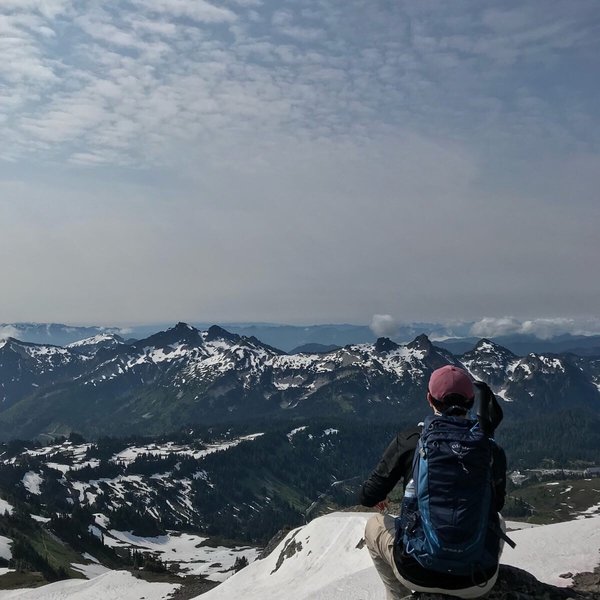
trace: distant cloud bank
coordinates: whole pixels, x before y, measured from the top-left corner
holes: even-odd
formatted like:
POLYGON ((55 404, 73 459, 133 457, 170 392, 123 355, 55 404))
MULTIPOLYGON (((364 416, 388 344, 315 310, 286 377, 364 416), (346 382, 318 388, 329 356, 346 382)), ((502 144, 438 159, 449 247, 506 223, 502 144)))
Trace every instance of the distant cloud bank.
POLYGON ((526 334, 533 335, 541 339, 547 339, 564 334, 581 335, 594 335, 600 333, 600 318, 584 318, 580 319, 559 317, 555 318, 542 318, 527 320, 520 320, 514 317, 506 316, 501 318, 487 317, 473 324, 470 331, 473 336, 482 337, 494 337, 515 334, 526 334))
POLYGON ((583 317, 573 318, 567 317, 520 319, 514 316, 486 317, 476 321, 433 322, 428 324, 420 324, 415 328, 416 324, 400 320, 389 314, 374 314, 370 324, 370 328, 376 336, 395 337, 401 336, 410 330, 409 336, 415 333, 413 329, 426 332, 431 339, 440 341, 450 338, 463 338, 467 337, 490 338, 513 335, 532 335, 544 341, 561 335, 600 335, 600 318, 592 317, 583 317))

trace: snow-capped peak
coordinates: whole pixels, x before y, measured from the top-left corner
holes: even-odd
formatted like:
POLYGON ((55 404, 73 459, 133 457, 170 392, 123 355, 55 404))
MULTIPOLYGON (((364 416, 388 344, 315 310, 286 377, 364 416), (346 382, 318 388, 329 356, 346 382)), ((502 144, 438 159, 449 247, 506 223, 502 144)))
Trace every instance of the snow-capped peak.
POLYGON ((493 351, 497 348, 497 344, 496 344, 490 340, 483 338, 478 342, 474 348, 475 351, 484 351, 486 352, 493 351))
POLYGON ((124 343, 122 338, 116 334, 103 333, 80 340, 67 345, 66 348, 79 349, 86 347, 116 345, 124 343))

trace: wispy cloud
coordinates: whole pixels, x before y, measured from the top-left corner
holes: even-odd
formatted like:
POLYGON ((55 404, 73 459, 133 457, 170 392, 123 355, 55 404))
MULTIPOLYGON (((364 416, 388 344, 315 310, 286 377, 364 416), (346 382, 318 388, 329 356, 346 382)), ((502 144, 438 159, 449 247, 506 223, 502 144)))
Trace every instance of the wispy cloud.
POLYGON ((132 0, 135 5, 151 14, 158 15, 165 15, 169 17, 188 18, 201 23, 223 23, 232 22, 237 19, 236 13, 229 9, 217 6, 204 0, 194 0, 194 3, 187 0, 132 0))
MULTIPOLYGON (((118 5, 86 1, 76 4, 58 1, 3 2, 0 78, 4 80, 2 134, 12 140, 10 156, 37 153, 61 155, 103 154, 116 164, 147 163, 164 158, 159 151, 182 138, 202 144, 242 129, 271 135, 370 136, 380 128, 410 128, 430 136, 434 130, 451 136, 457 129, 476 137, 477 129, 485 125, 497 144, 506 144, 508 126, 513 136, 541 136, 563 142, 574 140, 573 124, 561 119, 548 120, 556 106, 526 81, 533 69, 547 71, 561 61, 565 50, 586 52, 596 37, 585 22, 585 9, 572 16, 553 4, 539 20, 539 12, 531 9, 471 9, 458 18, 454 9, 445 5, 439 15, 423 6, 365 10, 360 4, 311 2, 299 9, 247 0, 218 5, 202 0, 136 0, 118 5), (514 89, 507 98, 508 87, 498 88, 504 77, 512 77, 514 89), (118 142, 112 145, 103 131, 117 132, 118 142)), ((578 102, 579 123, 592 118, 578 102)))

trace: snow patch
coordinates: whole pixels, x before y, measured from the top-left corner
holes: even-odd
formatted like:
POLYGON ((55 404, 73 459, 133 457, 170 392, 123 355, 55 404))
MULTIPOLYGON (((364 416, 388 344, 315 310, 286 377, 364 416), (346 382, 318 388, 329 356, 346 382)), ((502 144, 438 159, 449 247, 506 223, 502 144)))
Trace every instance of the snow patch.
POLYGON ((287 435, 288 440, 291 442, 292 438, 298 433, 302 431, 307 429, 307 426, 302 426, 294 429, 290 431, 287 435))
POLYGON ((600 503, 599 503, 589 507, 589 508, 579 513, 575 518, 578 520, 586 519, 592 516, 600 516, 600 503))
POLYGON ((179 534, 175 532, 170 532, 166 535, 155 537, 141 537, 128 532, 119 531, 110 529, 104 536, 104 543, 109 547, 136 548, 144 552, 149 552, 159 557, 163 562, 177 562, 180 566, 180 572, 190 575, 203 575, 215 581, 223 581, 233 574, 232 568, 237 558, 243 556, 250 562, 254 561, 259 553, 259 549, 248 546, 229 548, 219 546, 215 547, 204 544, 208 538, 190 534, 179 534))
POLYGON ((0 515, 5 515, 3 514, 7 513, 12 516, 14 509, 14 507, 4 499, 0 498, 0 515))
POLYGON ((0 600, 99 600, 131 600, 143 598, 147 600, 165 600, 181 586, 165 583, 150 583, 136 578, 127 571, 109 571, 90 580, 72 579, 60 581, 39 587, 34 589, 0 590, 0 600))
POLYGON ((33 471, 28 471, 23 477, 22 482, 25 488, 31 493, 37 495, 41 494, 40 487, 41 483, 43 482, 43 478, 37 473, 33 471))
POLYGON ((31 514, 31 518, 36 521, 42 523, 46 523, 50 521, 52 519, 45 517, 39 515, 31 514))
POLYGON ((4 536, 0 536, 0 558, 7 560, 11 560, 12 556, 11 546, 13 542, 10 538, 4 536))
POLYGON ((161 444, 150 444, 142 446, 131 446, 120 452, 112 457, 113 462, 128 464, 134 462, 139 455, 144 454, 164 457, 173 454, 179 454, 189 456, 198 459, 213 453, 234 447, 244 441, 251 441, 265 434, 263 433, 255 433, 230 440, 212 444, 208 444, 206 448, 202 450, 194 450, 184 445, 178 445, 172 442, 161 444))

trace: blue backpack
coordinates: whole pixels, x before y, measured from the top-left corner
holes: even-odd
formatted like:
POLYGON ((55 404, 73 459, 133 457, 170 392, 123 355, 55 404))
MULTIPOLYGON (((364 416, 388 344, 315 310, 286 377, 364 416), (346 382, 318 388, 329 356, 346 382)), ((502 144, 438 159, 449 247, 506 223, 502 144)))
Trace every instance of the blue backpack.
POLYGON ((492 477, 492 441, 482 430, 477 421, 455 416, 433 415, 426 419, 416 450, 413 465, 413 479, 406 488, 400 517, 397 522, 397 543, 401 543, 405 554, 411 556, 424 568, 458 576, 470 576, 495 567, 498 563, 499 537, 504 537, 500 531, 493 506, 492 477))

